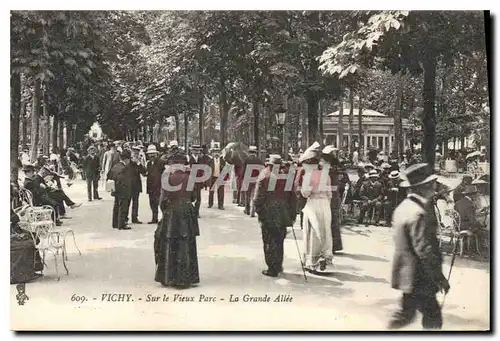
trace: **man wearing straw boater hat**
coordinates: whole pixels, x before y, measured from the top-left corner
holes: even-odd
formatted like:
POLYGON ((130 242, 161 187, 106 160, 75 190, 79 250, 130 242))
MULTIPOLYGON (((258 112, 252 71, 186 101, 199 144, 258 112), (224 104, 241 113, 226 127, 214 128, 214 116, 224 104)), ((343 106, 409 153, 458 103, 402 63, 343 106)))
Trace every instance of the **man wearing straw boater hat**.
POLYGON ((364 219, 365 213, 370 212, 372 208, 375 210, 375 214, 374 223, 377 225, 379 221, 382 209, 383 191, 383 186, 380 182, 378 173, 374 168, 368 172, 369 181, 365 182, 361 187, 360 192, 360 199, 362 200, 362 204, 360 210, 360 215, 358 220, 358 224, 362 224, 364 219))
POLYGON ((415 317, 416 309, 422 313, 422 324, 425 329, 440 329, 442 325, 442 319, 441 308, 436 299, 436 294, 440 291, 447 293, 450 287, 447 280, 442 272, 442 257, 437 236, 438 223, 434 211, 432 199, 435 193, 437 175, 433 174, 430 166, 424 162, 410 166, 406 171, 406 180, 401 183, 401 187, 408 187, 410 192, 400 205, 395 210, 393 216, 393 226, 395 230, 395 250, 392 269, 392 288, 403 291, 400 309, 393 316, 388 327, 392 329, 401 328, 411 323, 415 317))
POLYGON ((149 198, 150 207, 152 212, 152 219, 147 224, 157 224, 158 222, 159 201, 161 190, 161 180, 162 174, 165 168, 165 161, 159 157, 159 152, 154 144, 150 144, 147 149, 146 153, 148 160, 146 166, 147 173, 146 188, 147 193, 149 198))

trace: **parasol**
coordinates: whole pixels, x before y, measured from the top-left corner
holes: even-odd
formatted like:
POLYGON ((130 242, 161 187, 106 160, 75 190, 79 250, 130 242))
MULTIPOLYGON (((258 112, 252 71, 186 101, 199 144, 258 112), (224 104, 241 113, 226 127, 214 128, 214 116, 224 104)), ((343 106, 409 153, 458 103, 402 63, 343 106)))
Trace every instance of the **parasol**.
POLYGON ((245 144, 238 142, 230 142, 221 152, 222 157, 225 161, 236 166, 243 166, 245 162, 248 157, 248 148, 245 144))
POLYGON ((470 158, 482 156, 484 155, 483 153, 479 151, 474 151, 476 152, 473 152, 467 155, 466 158, 466 159, 470 159, 470 158))

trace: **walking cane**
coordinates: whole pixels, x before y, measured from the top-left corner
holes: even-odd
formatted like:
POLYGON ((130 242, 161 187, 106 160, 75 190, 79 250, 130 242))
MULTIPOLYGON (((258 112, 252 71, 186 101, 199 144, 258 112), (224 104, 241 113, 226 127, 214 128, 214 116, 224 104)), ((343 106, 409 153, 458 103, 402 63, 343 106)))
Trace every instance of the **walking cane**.
MULTIPOLYGON (((452 259, 450 264, 450 268, 449 273, 447 279, 448 283, 449 282, 451 275, 452 269, 455 261, 457 248, 458 242, 458 241, 454 243, 454 245, 452 259)), ((445 307, 444 306, 445 301, 447 293, 445 293, 443 299, 442 303, 441 304, 441 308, 445 307)))
POLYGON ((299 248, 298 243, 293 226, 291 227, 294 238, 296 245, 300 262, 301 264, 302 269, 305 280, 307 283, 307 277, 304 268, 304 263, 303 263, 299 248))

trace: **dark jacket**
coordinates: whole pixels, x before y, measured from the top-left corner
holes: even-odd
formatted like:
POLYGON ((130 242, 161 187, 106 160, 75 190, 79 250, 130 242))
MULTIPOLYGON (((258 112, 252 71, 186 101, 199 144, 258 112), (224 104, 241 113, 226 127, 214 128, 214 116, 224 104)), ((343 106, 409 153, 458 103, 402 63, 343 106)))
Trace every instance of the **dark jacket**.
POLYGON ((444 278, 442 271, 442 256, 439 247, 439 242, 437 236, 438 224, 431 201, 425 205, 416 199, 419 203, 408 197, 395 210, 393 216, 393 224, 395 232, 395 250, 392 268, 392 287, 400 290, 406 293, 419 293, 427 295, 435 295, 439 290, 439 285, 444 278))
POLYGON ((88 155, 84 158, 83 163, 83 170, 87 178, 92 178, 97 177, 98 179, 100 172, 100 160, 98 156, 96 154, 93 158, 89 155, 88 155))
POLYGON ((156 158, 154 161, 150 160, 146 163, 147 177, 147 186, 146 190, 148 194, 160 195, 161 189, 161 180, 163 172, 165 169, 166 160, 160 158, 156 158))
POLYGON ((190 174, 190 170, 180 171, 179 170, 169 174, 169 185, 176 187, 180 186, 180 190, 168 191, 162 188, 160 198, 160 206, 163 212, 163 217, 161 225, 164 230, 164 235, 168 238, 190 237, 199 236, 199 228, 197 219, 197 215, 194 210, 192 203, 195 199, 193 191, 188 191, 187 188, 190 174))
POLYGON ((247 170, 248 165, 259 165, 263 166, 262 168, 258 169, 252 169, 249 180, 249 188, 253 187, 257 181, 258 175, 259 177, 260 172, 264 167, 264 162, 263 162, 255 155, 250 155, 246 160, 244 164, 244 168, 243 172, 244 176, 246 176, 247 170))
POLYGON ((146 176, 147 172, 145 167, 141 164, 131 161, 130 164, 132 176, 132 193, 134 194, 141 193, 142 191, 142 184, 141 175, 146 176))
POLYGON ((133 172, 132 168, 130 164, 126 165, 121 161, 112 167, 107 176, 107 179, 114 180, 115 182, 115 192, 112 194, 123 198, 131 198, 132 194, 133 184, 132 186, 133 178, 133 172))
POLYGON ((371 183, 371 181, 368 181, 362 185, 360 192, 360 198, 363 200, 382 200, 384 195, 383 188, 382 184, 378 181, 371 183))
POLYGON ((460 216, 460 230, 471 230, 475 228, 477 224, 476 211, 475 205, 473 203, 467 196, 463 196, 457 203, 456 201, 454 208, 460 216))
MULTIPOLYGON (((266 168, 259 176, 256 186, 254 203, 256 212, 263 228, 283 228, 287 226, 292 226, 296 218, 297 213, 297 199, 294 185, 287 191, 286 185, 287 179, 277 179, 276 175, 272 173, 271 168, 266 168), (269 189, 269 184, 271 181, 275 184, 274 188, 269 189)), ((282 167, 279 173, 284 174, 284 167, 282 167)))

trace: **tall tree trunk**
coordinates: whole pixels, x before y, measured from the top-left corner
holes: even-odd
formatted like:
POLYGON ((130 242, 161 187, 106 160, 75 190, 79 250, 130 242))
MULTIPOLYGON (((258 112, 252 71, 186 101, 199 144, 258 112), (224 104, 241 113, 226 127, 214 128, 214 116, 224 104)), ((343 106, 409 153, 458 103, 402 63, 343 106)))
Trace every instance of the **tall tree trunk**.
POLYGON ((66 130, 66 148, 68 148, 72 146, 71 143, 71 138, 72 126, 69 122, 65 122, 66 130))
POLYGON ((27 126, 28 128, 28 121, 26 113, 27 106, 27 102, 22 100, 21 105, 21 110, 20 114, 21 124, 21 144, 24 146, 22 147, 27 146, 28 139, 27 137, 28 131, 27 126))
POLYGON ((34 163, 37 157, 39 137, 39 120, 41 105, 41 80, 35 80, 35 85, 33 97, 33 106, 31 114, 31 149, 30 154, 31 162, 34 163))
POLYGON ((21 96, 21 78, 19 74, 12 74, 10 79, 11 93, 11 104, 10 108, 11 114, 11 135, 10 158, 10 179, 17 182, 18 176, 19 139, 20 112, 21 96))
POLYGON ((227 143, 226 138, 227 140, 227 126, 229 110, 229 105, 227 102, 227 96, 226 91, 224 85, 221 89, 220 98, 220 106, 219 104, 220 112, 220 140, 221 148, 225 147, 227 143))
POLYGON ((395 109, 394 114, 394 140, 393 149, 399 160, 403 160, 404 148, 404 143, 403 139, 401 111, 402 109, 403 85, 404 87, 403 76, 400 74, 398 74, 397 79, 398 84, 397 88, 395 109))
POLYGON ((319 103, 318 114, 319 112, 319 130, 320 142, 323 146, 324 142, 324 138, 323 123, 324 104, 324 100, 320 100, 319 103))
POLYGON ((45 124, 44 129, 43 151, 43 154, 48 156, 50 153, 50 135, 51 131, 50 118, 48 108, 48 96, 44 86, 43 93, 43 115, 45 124))
POLYGON ((318 118, 318 100, 317 96, 313 93, 309 93, 307 96, 307 112, 308 134, 308 140, 307 142, 309 146, 314 143, 317 138, 318 118))
POLYGON ((423 98, 424 105, 423 116, 423 128, 424 136, 422 149, 425 157, 425 160, 433 170, 434 169, 435 157, 435 139, 436 141, 435 133, 436 129, 435 104, 435 94, 436 90, 435 86, 436 70, 436 59, 433 51, 428 50, 423 62, 424 75, 423 98))
POLYGON ((353 142, 353 123, 354 103, 354 91, 352 87, 349 90, 349 104, 350 108, 349 110, 348 127, 349 131, 348 134, 349 144, 348 151, 349 155, 351 155, 354 143, 353 142))
POLYGON ((337 148, 342 149, 343 149, 343 114, 344 108, 343 95, 341 94, 339 98, 339 107, 338 126, 338 139, 339 143, 337 147, 337 148))
POLYGON ((58 122, 58 146, 60 150, 64 148, 64 123, 62 119, 59 119, 58 122))
POLYGON ((362 117, 363 109, 362 94, 363 96, 362 90, 359 90, 359 96, 358 117, 358 141, 359 139, 358 147, 359 145, 358 151, 359 157, 360 159, 364 158, 364 147, 365 149, 362 122, 362 117))
POLYGON ((204 109, 204 97, 202 94, 199 99, 199 140, 200 146, 204 144, 205 144, 204 128, 205 124, 204 109))
POLYGON ((178 142, 180 141, 180 124, 179 115, 177 113, 174 115, 175 129, 175 137, 178 142))
POLYGON ((253 114, 253 127, 254 131, 253 132, 254 134, 253 139, 254 144, 257 148, 258 151, 260 148, 260 140, 259 136, 260 136, 259 132, 260 126, 259 121, 260 115, 259 108, 259 104, 258 100, 254 99, 253 104, 252 110, 253 114))
POLYGON ((53 117, 52 132, 52 136, 51 134, 52 140, 52 148, 55 149, 59 147, 58 144, 58 136, 59 120, 56 114, 53 117))
POLYGON ((184 147, 186 152, 188 152, 188 119, 187 112, 184 112, 183 118, 184 120, 184 147))

